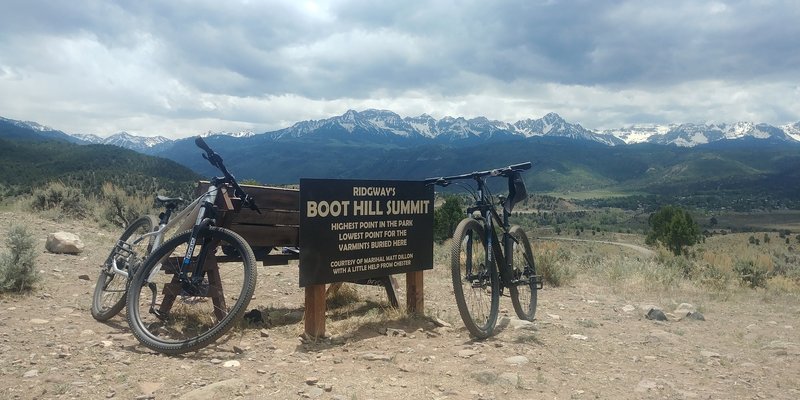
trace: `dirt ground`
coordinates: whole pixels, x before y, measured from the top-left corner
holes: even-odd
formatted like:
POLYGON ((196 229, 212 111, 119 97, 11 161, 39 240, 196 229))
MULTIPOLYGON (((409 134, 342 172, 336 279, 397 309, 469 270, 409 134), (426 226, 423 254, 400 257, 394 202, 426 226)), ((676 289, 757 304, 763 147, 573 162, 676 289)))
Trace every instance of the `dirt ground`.
MULTIPOLYGON (((298 287, 297 266, 259 267, 257 292, 249 307, 269 317, 264 325, 237 328, 216 345, 181 357, 162 356, 141 346, 129 332, 123 314, 106 323, 97 323, 90 315, 91 296, 98 268, 118 233, 75 222, 56 223, 25 213, 0 212, 0 239, 11 223, 25 224, 41 244, 37 263, 42 278, 35 291, 22 295, 0 295, 0 399, 259 399, 263 398, 376 399, 615 399, 619 398, 720 399, 800 399, 800 305, 795 297, 767 297, 753 290, 723 299, 677 292, 628 294, 600 285, 592 277, 580 276, 572 286, 557 288, 547 287, 540 292, 537 319, 532 325, 515 319, 509 298, 501 300, 501 322, 495 336, 481 343, 470 339, 459 318, 450 286, 448 266, 444 263, 425 273, 425 316, 411 317, 387 308, 381 292, 375 288, 356 287, 360 300, 344 310, 330 309, 328 323, 329 339, 302 342, 303 291, 298 287), (46 234, 62 230, 79 233, 87 248, 78 256, 49 254, 44 249, 46 234), (678 319, 673 312, 681 303, 690 303, 706 320, 678 319), (646 319, 643 315, 653 306, 662 308, 672 318, 664 323, 646 319)), ((637 251, 622 248, 631 257, 645 257, 637 251)))

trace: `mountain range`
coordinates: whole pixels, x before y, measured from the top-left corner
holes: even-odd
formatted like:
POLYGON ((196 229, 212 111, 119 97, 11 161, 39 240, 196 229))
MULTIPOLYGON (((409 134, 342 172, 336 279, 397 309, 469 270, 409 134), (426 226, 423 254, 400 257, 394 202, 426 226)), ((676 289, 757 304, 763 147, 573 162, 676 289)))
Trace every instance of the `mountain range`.
MULTIPOLYGON (((743 211, 781 207, 800 208, 800 140, 800 123, 779 127, 741 122, 732 124, 677 124, 669 126, 633 127, 612 131, 591 131, 551 113, 539 119, 527 119, 512 124, 481 118, 433 118, 427 115, 403 118, 389 111, 368 110, 360 112, 349 111, 340 116, 321 120, 299 122, 287 128, 267 133, 237 132, 205 133, 207 143, 225 159, 226 166, 240 178, 271 184, 296 184, 300 178, 387 179, 413 180, 494 168, 531 160, 535 167, 523 175, 530 192, 571 196, 575 194, 627 196, 652 195, 685 201, 701 199, 703 207, 732 208, 743 211)), ((146 138, 120 133, 103 139, 105 151, 126 147, 148 155, 169 159, 205 177, 220 173, 202 158, 192 138, 176 139, 146 138)), ((0 119, 0 141, 11 139, 14 144, 27 141, 58 140, 85 144, 100 139, 87 136, 78 137, 34 123, 0 119)), ((21 167, 11 163, 7 175, 14 176, 21 167)), ((73 151, 81 146, 62 146, 62 152, 73 151)), ((498 185, 493 190, 506 190, 498 185)))
MULTIPOLYGON (((578 124, 568 122, 555 113, 549 113, 540 119, 526 119, 510 123, 479 117, 471 119, 448 117, 437 119, 425 114, 415 117, 402 117, 391 111, 370 109, 361 112, 350 110, 342 115, 320 120, 301 121, 280 130, 258 134, 251 131, 223 132, 205 132, 201 136, 227 136, 237 138, 260 136, 267 140, 279 141, 300 139, 309 140, 337 139, 347 141, 355 140, 364 142, 409 145, 417 145, 423 143, 470 144, 483 141, 513 138, 548 137, 558 137, 595 142, 610 146, 643 143, 692 147, 727 140, 750 138, 791 143, 800 143, 800 122, 779 127, 763 123, 739 122, 728 124, 705 124, 687 123, 663 125, 639 125, 600 131, 587 129, 578 124)), ((32 122, 11 120, 0 117, 0 122, 30 129, 45 135, 78 143, 109 144, 151 154, 159 153, 161 149, 170 147, 174 140, 159 136, 138 136, 125 132, 120 132, 105 138, 89 134, 69 134, 32 122)))

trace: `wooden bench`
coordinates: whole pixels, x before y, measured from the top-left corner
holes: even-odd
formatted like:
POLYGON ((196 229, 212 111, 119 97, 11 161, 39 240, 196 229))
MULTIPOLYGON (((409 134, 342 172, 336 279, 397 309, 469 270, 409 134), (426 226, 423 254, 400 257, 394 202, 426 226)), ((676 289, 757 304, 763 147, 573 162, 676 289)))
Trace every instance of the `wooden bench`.
MULTIPOLYGON (((241 201, 225 191, 217 197, 218 216, 217 225, 230 229, 242 236, 253 250, 257 260, 266 265, 286 265, 291 260, 300 258, 297 254, 283 254, 279 249, 283 247, 292 247, 299 248, 299 190, 251 185, 241 185, 246 192, 254 198, 260 213, 241 207, 241 201)), ((307 336, 320 337, 325 335, 325 322, 326 296, 340 288, 341 283, 330 285, 326 291, 325 285, 313 285, 305 288, 305 332, 307 336)), ((406 282, 408 312, 419 312, 423 310, 422 271, 407 273, 406 282)), ((392 279, 387 276, 368 280, 372 282, 352 282, 363 284, 379 284, 385 288, 390 304, 394 307, 399 307, 392 279)), ((198 196, 207 190, 209 182, 200 182, 196 190, 198 196)))

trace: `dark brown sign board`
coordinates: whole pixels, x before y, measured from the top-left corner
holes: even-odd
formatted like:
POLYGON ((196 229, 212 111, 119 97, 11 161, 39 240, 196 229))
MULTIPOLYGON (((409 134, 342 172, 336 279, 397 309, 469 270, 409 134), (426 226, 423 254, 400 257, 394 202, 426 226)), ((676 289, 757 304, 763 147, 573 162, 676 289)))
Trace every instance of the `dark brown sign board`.
POLYGON ((425 270, 433 268, 433 223, 434 201, 433 187, 419 181, 300 179, 300 286, 360 280, 400 273, 425 270))

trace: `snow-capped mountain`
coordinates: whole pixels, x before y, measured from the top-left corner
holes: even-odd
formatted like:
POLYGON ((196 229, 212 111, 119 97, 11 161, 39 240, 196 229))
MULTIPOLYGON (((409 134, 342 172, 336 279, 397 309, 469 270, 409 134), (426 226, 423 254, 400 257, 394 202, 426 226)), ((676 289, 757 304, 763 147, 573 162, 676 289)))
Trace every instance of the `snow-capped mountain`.
POLYGON ((79 139, 84 142, 92 144, 103 144, 105 139, 99 136, 92 134, 73 134, 71 135, 79 139))
POLYGON ((800 141, 800 122, 796 122, 798 123, 784 125, 781 128, 785 133, 794 139, 798 141, 800 141))
POLYGON ((723 140, 734 140, 747 138, 764 139, 791 142, 798 141, 780 128, 761 123, 757 124, 749 122, 737 122, 733 124, 684 124, 656 127, 659 132, 648 137, 645 141, 650 143, 691 147, 723 140))
POLYGON ((603 131, 604 134, 611 135, 622 140, 627 144, 641 143, 646 142, 653 136, 666 134, 669 130, 678 125, 633 125, 631 126, 603 131))
MULTIPOLYGON (((275 131, 258 134, 248 130, 240 131, 205 132, 202 136, 227 136, 235 138, 247 138, 260 135, 269 140, 282 140, 302 138, 314 140, 323 139, 381 142, 422 144, 427 141, 436 141, 450 143, 468 143, 499 138, 562 137, 575 140, 596 142, 611 146, 639 143, 648 143, 689 147, 726 140, 757 139, 776 142, 800 143, 800 122, 777 127, 763 123, 741 122, 730 124, 703 124, 689 123, 662 125, 637 125, 616 129, 600 131, 586 129, 580 125, 568 122, 555 113, 549 113, 540 119, 526 119, 510 123, 479 117, 469 119, 448 116, 438 119, 426 114, 415 117, 402 117, 392 111, 369 109, 361 112, 350 110, 341 115, 321 120, 309 120, 296 123, 290 127, 275 131)), ((80 134, 69 135, 31 121, 16 121, 0 117, 0 124, 21 129, 36 135, 81 143, 95 143, 115 145, 142 152, 153 153, 174 141, 161 136, 143 137, 121 132, 105 138, 94 135, 80 134)))
POLYGON ((213 132, 209 130, 205 133, 199 135, 203 137, 220 136, 229 136, 235 138, 245 138, 254 136, 256 134, 250 130, 244 130, 233 132, 227 131, 213 132))
POLYGON ((370 109, 362 112, 351 110, 342 115, 322 120, 303 121, 292 126, 272 133, 273 138, 278 139, 308 137, 330 134, 361 135, 370 135, 388 137, 453 141, 468 139, 488 139, 501 136, 518 136, 522 137, 543 136, 552 136, 594 141, 610 145, 624 144, 624 141, 610 135, 590 131, 577 124, 570 124, 555 113, 551 113, 540 119, 526 119, 512 124, 480 117, 470 119, 446 116, 438 120, 426 114, 415 117, 403 118, 391 111, 370 109))
POLYGON ((103 144, 113 145, 126 148, 137 151, 143 151, 161 144, 171 142, 170 139, 160 136, 148 137, 136 136, 126 132, 119 132, 103 140, 103 144))
POLYGON ((31 130, 38 132, 57 131, 54 129, 40 124, 32 121, 22 121, 9 119, 0 117, 0 121, 5 122, 18 127, 31 130))

